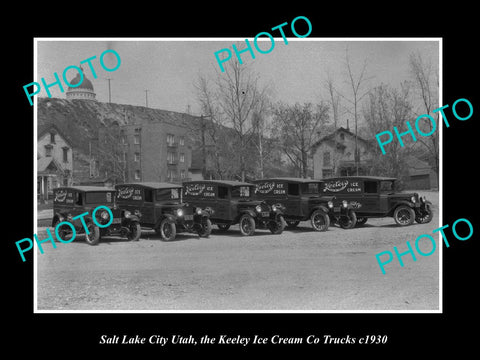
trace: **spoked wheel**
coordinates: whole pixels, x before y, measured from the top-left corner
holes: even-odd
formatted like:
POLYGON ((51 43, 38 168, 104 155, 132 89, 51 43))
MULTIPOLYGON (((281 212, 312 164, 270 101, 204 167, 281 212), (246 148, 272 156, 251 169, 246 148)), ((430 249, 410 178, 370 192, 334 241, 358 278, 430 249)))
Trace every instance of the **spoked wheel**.
POLYGON ((395 210, 393 216, 395 220, 396 223, 401 226, 406 226, 410 225, 414 222, 415 218, 415 213, 413 209, 408 206, 404 205, 399 205, 395 210))
POLYGON ((272 221, 270 222, 268 227, 272 234, 281 234, 283 231, 286 225, 286 223, 283 217, 284 216, 279 215, 276 221, 272 221))
POLYGON ((175 223, 171 222, 169 219, 165 218, 161 222, 158 229, 158 232, 163 240, 166 241, 171 241, 175 239, 176 235, 176 227, 175 223))
POLYGON ((328 215, 321 210, 315 210, 312 214, 310 218, 312 227, 317 231, 326 231, 328 228, 330 224, 330 219, 328 215))
POLYGON ((421 224, 428 223, 432 220, 433 216, 434 213, 432 208, 430 205, 426 205, 425 209, 423 210, 420 209, 417 214, 416 213, 415 220, 416 222, 421 224))
POLYGON ((96 245, 99 243, 100 237, 100 232, 99 227, 94 224, 95 223, 91 222, 87 225, 88 232, 90 233, 85 235, 85 240, 88 244, 92 245, 96 245))
POLYGON ((250 215, 246 214, 245 214, 243 215, 242 215, 239 221, 240 231, 242 235, 247 236, 252 236, 255 232, 255 221, 250 215))
POLYGON ((350 229, 354 227, 357 221, 356 215, 354 211, 350 209, 347 214, 346 216, 340 216, 339 220, 338 221, 339 226, 344 229, 350 229))
POLYGON ((199 237, 209 237, 210 234, 212 230, 212 224, 210 220, 211 219, 204 219, 203 221, 202 219, 201 229, 202 230, 198 233, 199 237))
POLYGON ((57 226, 62 222, 58 219, 57 218, 53 224, 53 229, 52 233, 55 233, 55 230, 58 234, 58 236, 56 236, 56 239, 59 240, 61 239, 63 242, 67 242, 71 240, 73 241, 72 238, 73 236, 71 228, 67 225, 62 225, 58 228, 57 232, 56 230, 57 226), (70 234, 70 237, 67 236, 70 234))
POLYGON ((141 227, 139 223, 138 222, 134 222, 129 225, 129 232, 127 236, 127 239, 131 241, 137 241, 140 239, 141 233, 141 227))

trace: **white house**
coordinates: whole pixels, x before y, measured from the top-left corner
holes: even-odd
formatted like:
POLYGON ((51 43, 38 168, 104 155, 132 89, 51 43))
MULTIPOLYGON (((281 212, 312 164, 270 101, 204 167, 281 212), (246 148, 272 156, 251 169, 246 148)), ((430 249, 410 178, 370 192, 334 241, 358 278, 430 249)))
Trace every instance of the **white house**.
POLYGON ((53 125, 50 125, 39 132, 37 142, 37 194, 40 201, 46 201, 52 193, 54 188, 61 186, 68 186, 72 185, 73 160, 72 155, 72 147, 65 139, 57 128, 53 125))

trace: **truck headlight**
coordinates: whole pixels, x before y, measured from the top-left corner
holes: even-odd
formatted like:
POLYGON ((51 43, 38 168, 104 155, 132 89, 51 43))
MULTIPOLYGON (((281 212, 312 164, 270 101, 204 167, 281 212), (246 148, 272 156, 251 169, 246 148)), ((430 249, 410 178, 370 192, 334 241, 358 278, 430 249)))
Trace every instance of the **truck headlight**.
POLYGON ((274 205, 272 205, 272 211, 277 211, 277 207, 274 203, 274 205))
POLYGON ((103 220, 107 220, 109 216, 107 211, 102 211, 102 213, 100 215, 103 220))
POLYGON ((177 209, 177 216, 182 217, 183 215, 183 210, 181 209, 177 209))
POLYGON ((329 208, 333 208, 333 206, 334 206, 332 201, 328 201, 328 203, 327 203, 329 208))
POLYGON ((415 196, 412 196, 411 199, 411 200, 414 204, 416 201, 415 196))
POLYGON ((201 215, 202 213, 202 209, 201 208, 197 208, 196 211, 197 215, 201 215))
POLYGON ((260 213, 262 211, 262 207, 259 205, 258 205, 255 207, 256 211, 260 213))
POLYGON ((349 203, 345 200, 343 200, 342 203, 343 207, 346 208, 347 208, 348 204, 349 203))
POLYGON ((131 212, 127 210, 125 210, 124 213, 124 217, 126 218, 130 218, 131 214, 131 212))

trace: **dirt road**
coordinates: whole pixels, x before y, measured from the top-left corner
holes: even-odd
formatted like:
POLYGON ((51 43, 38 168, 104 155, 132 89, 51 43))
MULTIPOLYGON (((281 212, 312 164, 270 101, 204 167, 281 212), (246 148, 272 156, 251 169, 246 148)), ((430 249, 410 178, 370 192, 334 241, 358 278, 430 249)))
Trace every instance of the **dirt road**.
MULTIPOLYGON (((431 223, 406 227, 397 227, 392 218, 370 219, 364 227, 347 230, 332 226, 327 232, 314 232, 306 221, 297 230, 286 230, 280 235, 273 235, 267 230, 261 230, 253 237, 241 237, 236 225, 226 233, 215 231, 207 240, 191 234, 180 234, 174 242, 164 242, 151 231, 143 231, 140 242, 129 242, 116 237, 104 238, 98 246, 88 246, 81 237, 69 244, 58 243, 55 250, 45 243, 44 254, 37 253, 38 279, 38 310, 323 310, 439 310, 439 245, 433 255, 426 257, 418 256, 415 263, 410 255, 403 256, 405 266, 401 267, 396 259, 386 266, 386 274, 383 275, 375 258, 377 253, 398 247, 400 252, 407 250, 406 241, 413 243, 420 234, 429 234, 438 227, 438 192, 428 192, 426 197, 434 203, 435 216, 431 223)), ((45 228, 38 228, 39 239, 45 238, 45 228)), ((426 241, 421 247, 427 253, 432 247, 426 241)))

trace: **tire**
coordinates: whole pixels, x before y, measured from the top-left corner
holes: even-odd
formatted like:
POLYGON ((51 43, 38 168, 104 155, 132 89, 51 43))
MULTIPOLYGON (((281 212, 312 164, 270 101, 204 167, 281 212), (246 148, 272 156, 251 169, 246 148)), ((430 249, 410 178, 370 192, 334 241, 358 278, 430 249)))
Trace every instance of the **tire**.
POLYGON ((241 234, 245 236, 252 236, 255 232, 255 220, 254 220, 251 215, 245 214, 240 217, 239 224, 241 234))
POLYGON ((393 216, 394 218, 396 223, 400 226, 408 226, 412 224, 415 220, 415 214, 414 210, 410 207, 405 205, 399 205, 395 210, 393 216))
POLYGON ((157 232, 161 237, 163 241, 171 241, 175 239, 176 235, 176 227, 175 223, 170 222, 168 218, 166 218, 161 221, 157 232))
POLYGON ((85 234, 85 241, 90 245, 96 245, 99 243, 100 237, 100 230, 98 226, 97 226, 92 222, 90 222, 87 226, 87 228, 90 233, 91 234, 85 234))
MULTIPOLYGON (((61 227, 58 232, 60 237, 62 240, 66 240, 65 238, 66 232, 62 230, 61 231, 61 227)), ((61 221, 57 218, 53 223, 53 229, 52 233, 54 234, 55 233, 55 229, 57 226, 61 221)), ((55 237, 56 240, 60 241, 60 240, 55 237)))
POLYGON ((359 227, 363 226, 367 221, 369 219, 366 217, 357 217, 356 226, 359 227))
POLYGON ((141 227, 139 223, 138 222, 134 222, 129 225, 129 234, 127 235, 127 239, 131 241, 137 241, 140 239, 141 233, 141 227))
POLYGON ((283 231, 286 225, 286 223, 282 215, 279 215, 277 221, 271 221, 268 226, 269 229, 272 234, 281 234, 283 231))
POLYGON ((291 228, 295 228, 299 225, 300 221, 286 221, 287 225, 287 227, 291 228))
POLYGON ((428 223, 432 220, 434 213, 434 212, 431 206, 429 206, 431 205, 427 206, 425 211, 419 210, 415 217, 415 221, 420 224, 423 224, 428 223))
POLYGON ((321 210, 315 210, 311 215, 310 217, 312 228, 317 231, 326 231, 328 228, 330 224, 330 219, 328 215, 324 212, 321 210))
POLYGON ((202 230, 198 233, 199 237, 206 237, 208 238, 212 230, 212 224, 209 218, 205 220, 202 220, 202 225, 201 223, 202 230))
POLYGON ((230 227, 230 224, 225 224, 220 223, 216 224, 219 230, 223 231, 227 231, 230 227))
POLYGON ((355 225, 357 221, 357 218, 355 212, 351 209, 349 209, 347 214, 349 215, 345 216, 340 216, 339 220, 338 218, 338 223, 341 228, 346 229, 351 229, 356 226, 355 225))

